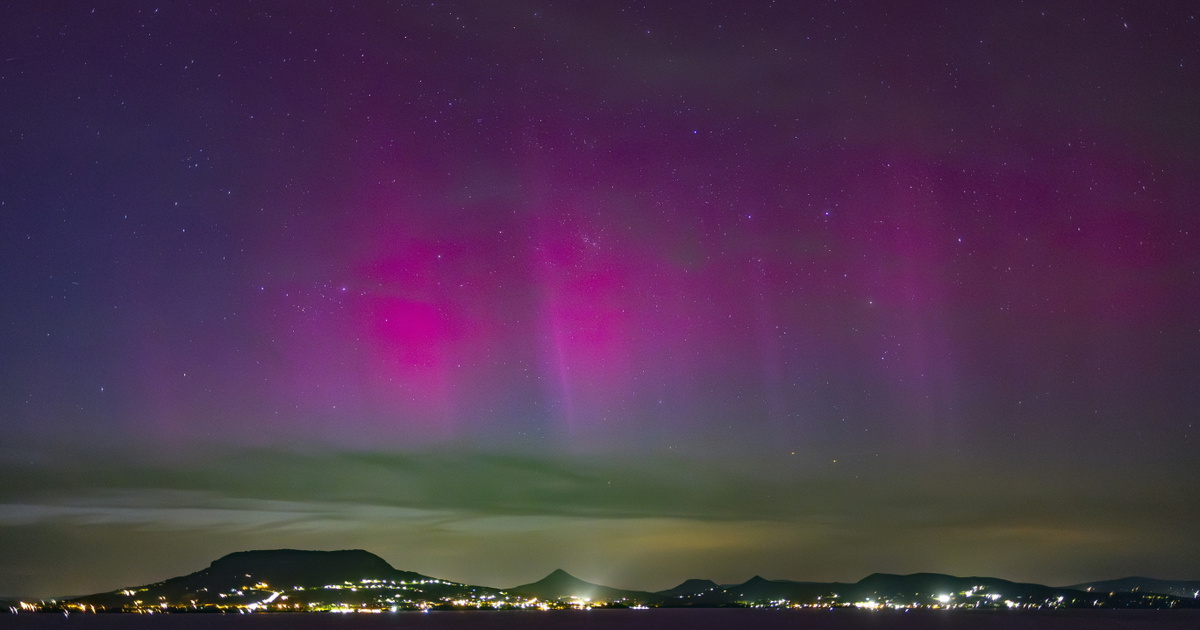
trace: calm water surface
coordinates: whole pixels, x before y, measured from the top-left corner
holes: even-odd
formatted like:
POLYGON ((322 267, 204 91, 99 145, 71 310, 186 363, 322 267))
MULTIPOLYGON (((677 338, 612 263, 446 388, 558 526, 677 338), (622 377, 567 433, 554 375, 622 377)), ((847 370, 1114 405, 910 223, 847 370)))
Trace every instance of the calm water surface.
POLYGON ((898 630, 1002 629, 1025 630, 1060 629, 1098 630, 1113 629, 1200 629, 1200 610, 1174 611, 1134 611, 970 612, 923 611, 919 612, 867 611, 787 611, 731 609, 702 609, 698 610, 647 610, 518 612, 449 612, 340 615, 336 614, 172 615, 73 615, 69 618, 50 614, 0 615, 0 628, 55 628, 89 630, 122 629, 145 630, 204 630, 222 628, 241 630, 359 630, 413 628, 433 630, 476 629, 580 630, 617 628, 639 630, 752 628, 756 629, 853 630, 863 629, 898 630))

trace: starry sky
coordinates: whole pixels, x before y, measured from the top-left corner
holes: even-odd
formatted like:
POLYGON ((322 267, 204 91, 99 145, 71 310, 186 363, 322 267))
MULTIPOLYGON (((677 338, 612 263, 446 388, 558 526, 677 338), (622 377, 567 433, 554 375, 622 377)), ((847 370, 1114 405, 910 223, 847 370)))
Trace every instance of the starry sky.
POLYGON ((0 5, 0 565, 0 594, 58 596, 113 589, 195 571, 226 552, 257 548, 370 549, 401 569, 502 588, 536 580, 556 568, 617 587, 662 590, 689 578, 856 580, 871 572, 933 571, 1062 584, 1134 574, 1193 580, 1200 562, 1200 427, 1200 10, 1194 2, 546 1, 435 0, 431 2, 5 2, 0 5))

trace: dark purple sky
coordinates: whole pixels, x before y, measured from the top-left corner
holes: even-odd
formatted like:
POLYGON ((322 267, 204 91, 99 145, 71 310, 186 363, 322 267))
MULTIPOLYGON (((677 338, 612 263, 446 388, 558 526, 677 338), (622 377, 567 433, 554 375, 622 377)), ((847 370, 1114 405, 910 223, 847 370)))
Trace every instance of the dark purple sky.
POLYGON ((696 576, 729 583, 751 577, 855 580, 872 571, 939 571, 1058 583, 1136 574, 1197 579, 1200 480, 1200 22, 1193 2, 491 2, 381 3, 3 3, 0 7, 0 468, 0 593, 55 595, 115 588, 191 571, 226 552, 261 547, 369 548, 402 569, 501 587, 531 581, 557 567, 613 586, 661 589, 696 576))

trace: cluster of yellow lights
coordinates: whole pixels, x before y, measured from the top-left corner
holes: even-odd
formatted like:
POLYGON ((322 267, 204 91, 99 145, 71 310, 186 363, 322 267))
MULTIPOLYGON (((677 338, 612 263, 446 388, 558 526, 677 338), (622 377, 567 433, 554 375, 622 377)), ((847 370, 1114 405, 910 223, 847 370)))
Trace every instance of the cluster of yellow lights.
MULTIPOLYGON (((248 613, 271 610, 307 610, 312 612, 367 613, 397 612, 401 607, 428 612, 438 607, 449 605, 458 608, 506 608, 547 610, 567 608, 588 609, 630 602, 595 600, 582 596, 571 596, 555 600, 543 601, 537 598, 519 599, 510 594, 468 596, 455 599, 444 598, 440 601, 404 600, 398 603, 395 597, 368 603, 303 603, 288 602, 287 589, 271 591, 268 583, 260 581, 251 586, 231 589, 229 593, 218 593, 220 598, 261 594, 263 600, 251 603, 218 604, 213 607, 221 611, 248 613)), ((741 603, 754 608, 823 608, 850 607, 865 610, 925 608, 941 609, 978 607, 982 604, 1003 605, 1012 609, 1057 608, 1068 605, 1061 596, 1043 601, 1014 601, 996 593, 988 593, 985 586, 975 586, 962 592, 926 594, 922 601, 894 602, 885 597, 850 603, 835 594, 830 598, 819 598, 816 603, 796 603, 786 599, 741 603)), ((344 590, 372 589, 422 592, 417 585, 434 584, 458 585, 436 579, 411 581, 364 579, 357 582, 325 585, 323 589, 344 590)), ((37 603, 23 602, 10 607, 11 612, 37 612, 51 610, 64 612, 97 612, 95 607, 77 603, 62 603, 52 600, 37 603)), ((122 609, 130 612, 149 614, 169 612, 176 607, 160 595, 157 602, 145 602, 141 599, 134 599, 122 609)), ((120 590, 122 595, 133 599, 148 588, 120 590)), ((200 606, 193 598, 189 607, 197 610, 200 606)), ((648 609, 646 605, 633 605, 632 609, 648 609)), ((1097 607, 1102 605, 1099 599, 1091 603, 1097 607)), ((292 591, 303 591, 302 587, 292 587, 292 591)))

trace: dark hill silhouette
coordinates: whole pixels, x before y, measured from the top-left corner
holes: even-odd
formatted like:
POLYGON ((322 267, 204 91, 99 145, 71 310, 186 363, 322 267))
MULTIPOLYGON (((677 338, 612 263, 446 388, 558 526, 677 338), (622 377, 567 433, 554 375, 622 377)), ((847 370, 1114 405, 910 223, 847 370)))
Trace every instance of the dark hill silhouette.
POLYGON ((1136 576, 1132 576, 1119 579, 1084 583, 1065 587, 1069 589, 1107 593, 1156 593, 1191 599, 1195 599, 1200 596, 1200 580, 1189 581, 1179 580, 1165 580, 1136 576))
POLYGON ((648 592, 618 589, 587 582, 573 576, 561 569, 557 569, 541 580, 505 590, 512 593, 547 600, 562 600, 574 598, 589 600, 622 601, 633 603, 655 603, 663 598, 655 594, 648 592))
POLYGON ((258 582, 281 586, 314 586, 363 579, 417 580, 430 578, 417 573, 397 570, 380 557, 364 550, 310 551, 282 549, 238 552, 227 555, 215 561, 206 569, 182 578, 210 580, 219 587, 258 582))
MULTIPOLYGON (((467 587, 437 580, 414 572, 397 570, 380 557, 363 550, 313 551, 280 549, 236 552, 218 559, 202 570, 156 583, 76 598, 72 601, 111 610, 128 606, 133 602, 195 602, 199 604, 230 604, 262 601, 273 592, 297 587, 314 590, 347 582, 356 583, 363 579, 402 582, 426 581, 431 583, 421 588, 424 593, 463 591, 467 587)), ((345 594, 342 599, 354 599, 345 594)))
POLYGON ((723 587, 735 601, 750 602, 758 602, 782 600, 797 601, 815 601, 818 597, 827 598, 844 591, 850 585, 838 583, 803 582, 784 580, 769 580, 759 576, 755 576, 749 580, 739 585, 727 585, 723 587))
POLYGON ((856 598, 889 598, 928 602, 932 597, 969 592, 975 589, 978 594, 999 593, 1010 599, 1048 600, 1060 596, 1067 597, 1080 596, 1078 592, 1035 584, 1019 583, 995 578, 979 577, 961 577, 932 573, 922 573, 906 575, 875 573, 859 581, 850 591, 856 598))
POLYGON ((673 588, 661 591, 656 594, 666 597, 680 597, 701 595, 715 591, 722 590, 720 586, 711 580, 701 579, 690 579, 673 588))
POLYGON ((1052 587, 1039 584, 1014 582, 997 578, 979 577, 958 577, 941 574, 922 573, 909 575, 873 574, 854 585, 848 592, 852 598, 859 601, 869 599, 928 605, 939 596, 948 596, 958 605, 982 604, 988 599, 993 605, 1009 601, 1033 605, 1052 602, 1067 607, 1143 608, 1154 607, 1200 607, 1200 600, 1179 598, 1166 595, 1131 592, 1087 592, 1077 589, 1052 587))

